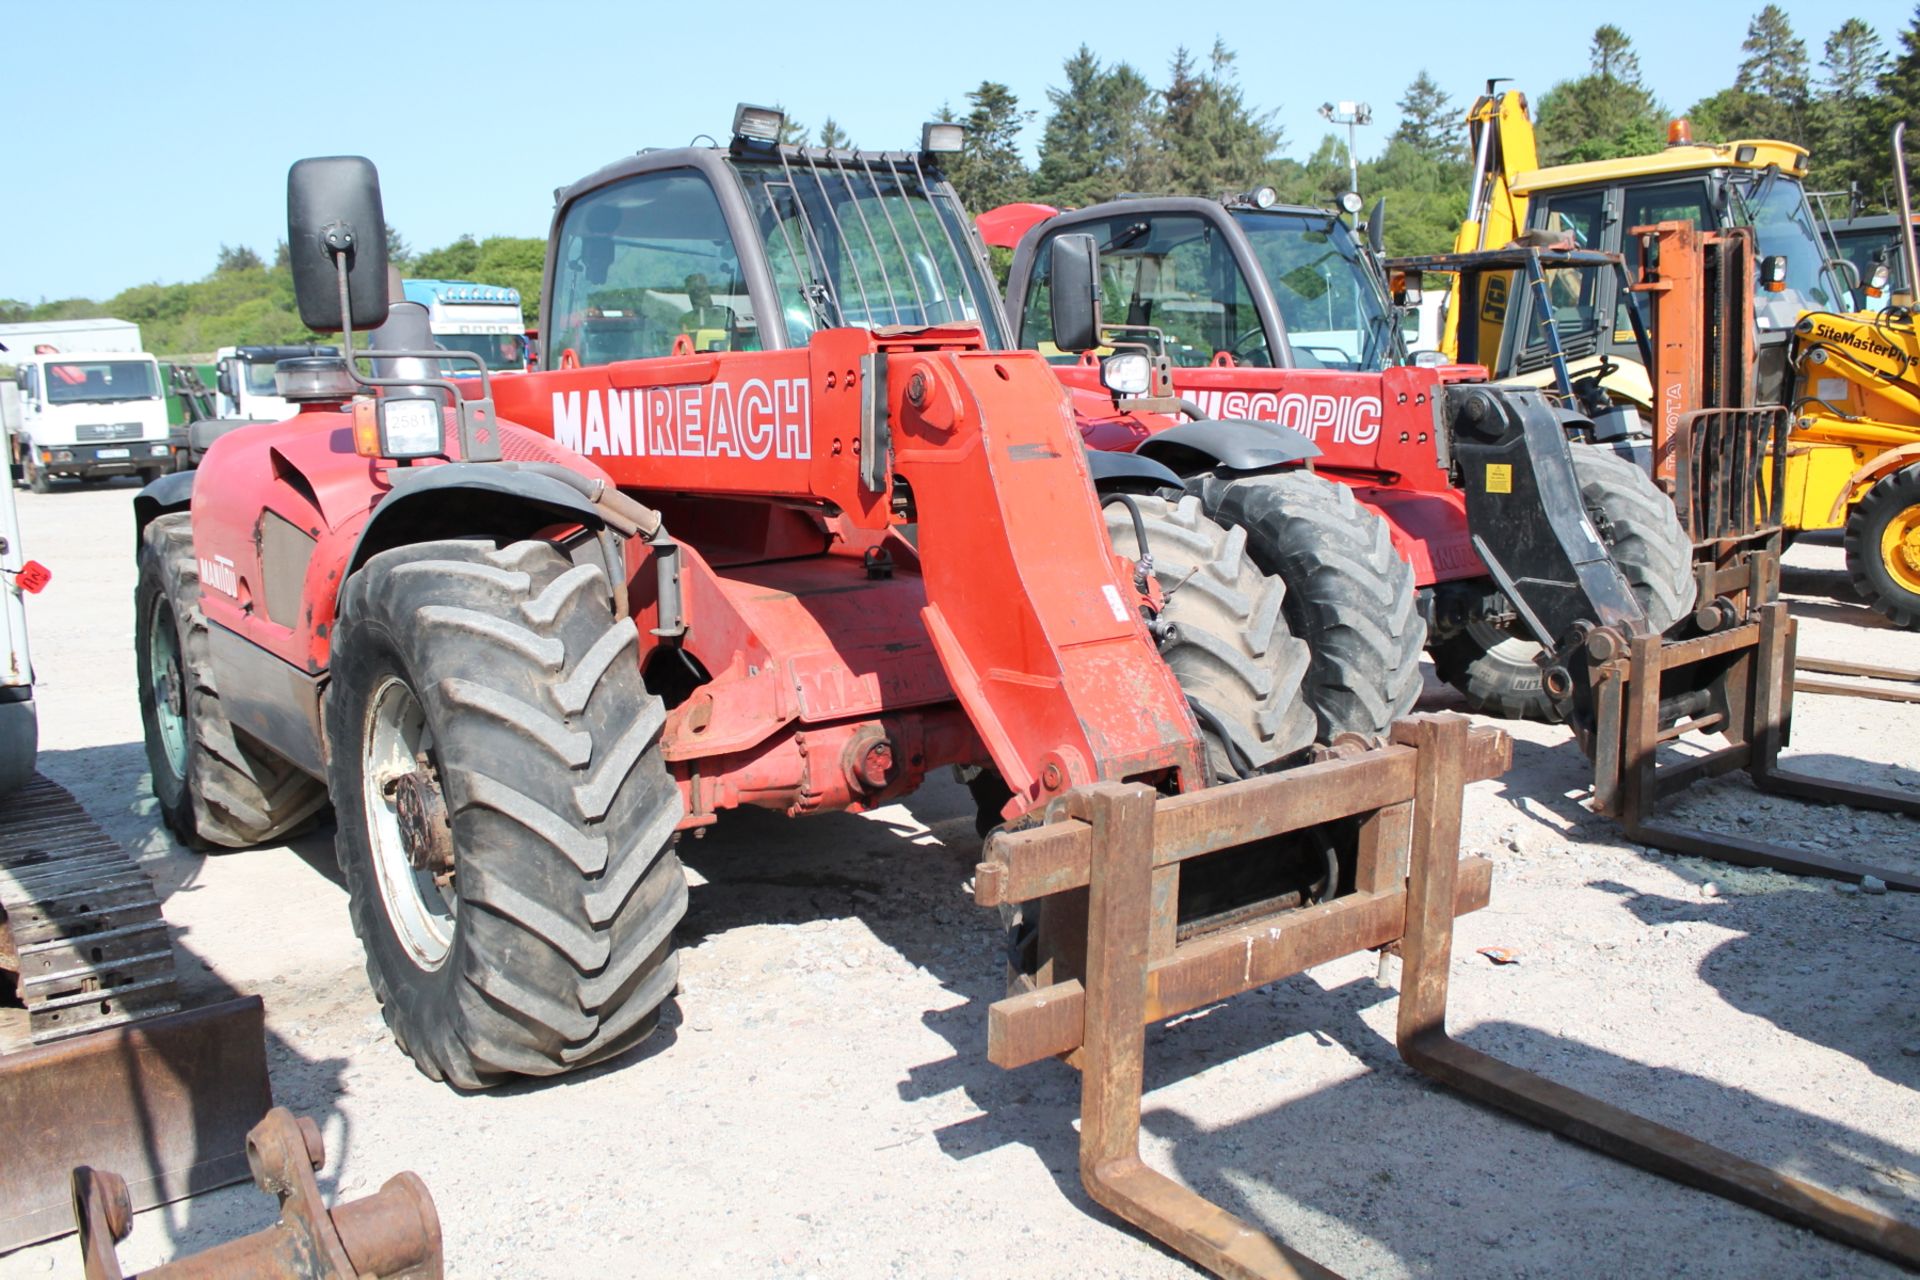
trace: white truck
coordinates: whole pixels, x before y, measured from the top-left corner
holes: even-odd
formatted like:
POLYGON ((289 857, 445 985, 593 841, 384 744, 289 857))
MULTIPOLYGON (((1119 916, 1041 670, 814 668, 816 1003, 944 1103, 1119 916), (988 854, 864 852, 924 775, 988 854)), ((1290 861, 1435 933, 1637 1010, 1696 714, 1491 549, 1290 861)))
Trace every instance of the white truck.
POLYGON ((31 490, 46 493, 54 476, 85 478, 114 475, 139 475, 151 482, 170 466, 169 426, 160 367, 154 356, 144 352, 61 352, 42 345, 29 354, 11 351, 3 358, 14 366, 18 398, 18 420, 4 423, 12 437, 10 461, 21 469, 31 490))
MULTIPOLYGON (((527 367, 526 324, 518 289, 459 280, 413 279, 402 282, 406 300, 425 306, 434 343, 443 349, 473 352, 494 372, 521 371, 527 367)), ((464 366, 450 364, 448 372, 459 374, 464 366)))
POLYGON ((281 421, 294 416, 295 410, 278 392, 275 375, 276 365, 282 359, 338 355, 338 348, 330 345, 224 346, 216 352, 217 412, 219 418, 258 421, 281 421))

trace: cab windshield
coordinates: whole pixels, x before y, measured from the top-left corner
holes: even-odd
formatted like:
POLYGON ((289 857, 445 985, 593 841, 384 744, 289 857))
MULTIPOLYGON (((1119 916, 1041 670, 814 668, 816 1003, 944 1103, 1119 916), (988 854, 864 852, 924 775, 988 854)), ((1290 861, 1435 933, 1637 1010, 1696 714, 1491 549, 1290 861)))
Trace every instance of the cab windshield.
POLYGON ((1761 329, 1791 330, 1802 312, 1846 309, 1850 294, 1840 286, 1827 262, 1829 255, 1816 228, 1802 185, 1774 170, 1743 181, 1730 182, 1735 223, 1754 227, 1757 254, 1762 258, 1784 256, 1788 268, 1784 291, 1761 290, 1756 293, 1756 317, 1761 329))
POLYGON ((937 173, 929 177, 914 159, 887 154, 841 153, 830 159, 804 151, 788 151, 777 160, 735 162, 772 271, 789 345, 800 345, 817 329, 836 326, 867 328, 960 324, 980 326, 994 349, 1006 346, 997 304, 955 197, 937 173))
POLYGON ((1273 291, 1298 367, 1377 371, 1398 359, 1398 337, 1391 310, 1378 279, 1364 259, 1346 224, 1328 214, 1239 210, 1232 215, 1246 233, 1255 258, 1273 291))
MULTIPOLYGON (((514 333, 487 334, 438 333, 434 335, 434 343, 442 349, 468 351, 480 357, 490 371, 514 371, 526 368, 526 343, 523 335, 514 333)), ((472 372, 471 365, 448 365, 450 372, 472 372)))
POLYGON ((157 367, 150 361, 103 361, 65 361, 47 364, 45 381, 48 402, 52 404, 108 403, 159 398, 157 367))
POLYGON ((242 361, 246 390, 253 395, 270 396, 277 396, 276 368, 277 362, 269 360, 265 361, 250 361, 242 361))

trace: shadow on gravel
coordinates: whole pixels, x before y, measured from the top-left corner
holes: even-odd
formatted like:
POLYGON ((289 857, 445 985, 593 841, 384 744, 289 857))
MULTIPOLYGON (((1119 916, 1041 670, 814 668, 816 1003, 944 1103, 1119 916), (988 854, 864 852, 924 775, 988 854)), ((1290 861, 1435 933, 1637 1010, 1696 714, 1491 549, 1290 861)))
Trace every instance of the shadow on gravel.
POLYGON ((1920 1089, 1920 1024, 1913 1021, 1912 980, 1920 971, 1920 917, 1900 897, 1806 897, 1800 894, 1760 893, 1703 900, 1644 893, 1617 882, 1598 881, 1589 886, 1617 895, 1625 909, 1649 927, 1701 922, 1738 933, 1704 956, 1697 972, 1733 1008, 1766 1021, 1792 1037, 1852 1058, 1881 1078, 1910 1089, 1920 1089))
MULTIPOLYGON (((166 831, 152 800, 143 745, 134 742, 71 750, 42 750, 38 762, 40 772, 69 790, 96 823, 131 852, 154 883, 163 908, 176 894, 194 891, 205 857, 249 856, 240 851, 208 855, 182 848, 166 831)), ((260 994, 267 1004, 266 1060, 275 1102, 314 1119, 326 1139, 327 1164, 317 1176, 323 1194, 332 1201, 339 1169, 345 1168, 354 1142, 350 1120, 336 1105, 347 1057, 308 1057, 272 1029, 275 1010, 272 991, 242 992, 219 976, 191 945, 190 929, 171 927, 182 1007, 203 1007, 248 994, 260 994)), ((172 1250, 191 1254, 271 1224, 278 1216, 277 1202, 248 1182, 141 1213, 141 1225, 157 1219, 172 1250)), ((332 863, 331 823, 326 822, 292 842, 296 852, 313 866, 332 863)), ((70 1238, 50 1243, 57 1252, 75 1248, 70 1238)))

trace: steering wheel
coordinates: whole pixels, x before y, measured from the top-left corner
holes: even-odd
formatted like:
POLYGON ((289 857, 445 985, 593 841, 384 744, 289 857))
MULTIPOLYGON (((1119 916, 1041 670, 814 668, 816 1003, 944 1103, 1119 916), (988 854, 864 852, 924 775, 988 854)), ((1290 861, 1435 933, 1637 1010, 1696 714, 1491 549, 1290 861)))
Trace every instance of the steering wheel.
POLYGON ((1266 348, 1264 328, 1256 325, 1242 332, 1233 342, 1228 349, 1237 363, 1250 364, 1257 362, 1249 357, 1257 356, 1262 357, 1257 363, 1263 367, 1271 363, 1271 353, 1266 348))

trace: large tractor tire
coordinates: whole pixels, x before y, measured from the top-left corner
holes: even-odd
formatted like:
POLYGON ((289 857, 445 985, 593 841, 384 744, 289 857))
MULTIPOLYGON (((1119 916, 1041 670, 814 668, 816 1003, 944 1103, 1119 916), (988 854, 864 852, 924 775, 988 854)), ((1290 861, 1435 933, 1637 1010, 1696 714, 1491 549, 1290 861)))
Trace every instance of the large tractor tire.
POLYGON ((1208 746, 1209 764, 1216 780, 1229 780, 1271 769, 1314 743, 1315 717, 1302 692, 1310 658, 1306 644, 1290 631, 1284 607, 1288 588, 1281 578, 1262 572, 1249 555, 1245 529, 1224 527, 1204 514, 1200 500, 1190 495, 1177 500, 1140 496, 1109 500, 1103 511, 1115 548, 1128 559, 1138 558, 1141 531, 1153 560, 1154 575, 1167 599, 1160 620, 1173 625, 1160 650, 1194 709, 1208 746))
MULTIPOLYGON (((1574 470, 1588 514, 1656 631, 1663 633, 1691 612, 1697 595, 1691 562, 1691 545, 1670 499, 1654 485, 1647 472, 1620 454, 1576 442, 1570 446, 1574 470)), ((1439 677, 1464 695, 1471 709, 1504 718, 1559 722, 1563 717, 1542 687, 1542 673, 1535 660, 1541 647, 1517 622, 1504 627, 1476 621, 1434 644, 1432 654, 1439 677)))
POLYGON ((1920 629, 1920 465, 1913 465, 1879 479, 1853 508, 1845 527, 1844 542, 1847 565, 1855 589, 1873 608, 1901 628, 1920 629))
POLYGON ((574 565, 552 544, 443 541, 382 552, 349 580, 333 642, 333 678, 326 704, 340 859, 372 986, 396 1039, 425 1075, 468 1089, 571 1070, 617 1055, 649 1035, 678 980, 672 933, 687 905, 687 883, 673 846, 683 799, 660 754, 664 707, 644 686, 635 657, 634 624, 614 616, 604 571, 596 564, 574 565))
POLYGON ((290 831, 322 809, 327 801, 326 786, 233 728, 224 713, 209 661, 208 625, 200 608, 200 576, 193 550, 189 514, 182 512, 158 516, 143 531, 138 567, 135 644, 138 688, 152 787, 166 824, 189 849, 240 848, 266 843, 290 831))
POLYGON ((1223 525, 1246 529, 1248 552, 1261 571, 1280 577, 1286 588, 1284 615, 1293 634, 1305 642, 1311 657, 1304 694, 1317 717, 1319 741, 1330 742, 1343 732, 1382 736, 1393 721, 1411 710, 1422 688, 1420 662, 1426 639, 1412 567, 1396 552, 1387 522, 1355 499, 1352 488, 1302 470, 1237 477, 1204 476, 1191 483, 1208 515, 1223 525))

